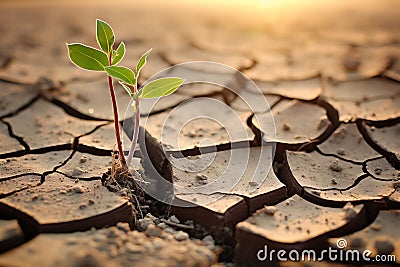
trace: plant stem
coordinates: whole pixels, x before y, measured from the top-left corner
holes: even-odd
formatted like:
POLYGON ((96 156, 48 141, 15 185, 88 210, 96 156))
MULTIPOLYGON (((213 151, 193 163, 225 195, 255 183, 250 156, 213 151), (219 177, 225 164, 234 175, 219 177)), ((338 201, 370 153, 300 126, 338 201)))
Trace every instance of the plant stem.
POLYGON ((120 161, 123 166, 126 165, 126 161, 122 147, 121 137, 120 134, 119 121, 117 104, 115 94, 114 88, 112 80, 112 77, 108 76, 108 81, 111 97, 113 109, 114 118, 114 122, 116 137, 119 156, 120 161))
POLYGON ((139 102, 139 97, 137 96, 137 92, 136 85, 134 89, 135 91, 136 97, 134 101, 135 101, 135 111, 136 109, 135 116, 135 123, 133 139, 131 145, 131 146, 127 159, 127 166, 130 166, 131 161, 132 161, 136 146, 138 140, 139 132, 140 117, 139 102))

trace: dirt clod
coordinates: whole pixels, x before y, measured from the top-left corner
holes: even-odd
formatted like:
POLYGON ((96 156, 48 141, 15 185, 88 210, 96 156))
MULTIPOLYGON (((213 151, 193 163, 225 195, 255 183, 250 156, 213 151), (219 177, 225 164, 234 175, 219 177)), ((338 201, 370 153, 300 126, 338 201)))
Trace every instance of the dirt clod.
POLYGON ((79 185, 75 185, 72 189, 73 192, 76 193, 83 193, 87 191, 83 188, 83 187, 79 185))
POLYGON ((87 160, 87 156, 82 156, 79 161, 81 162, 79 163, 85 163, 87 160))
POLYGON ((286 131, 290 131, 290 129, 291 129, 289 124, 285 123, 283 125, 283 130, 286 131))
POLYGON ((274 206, 265 206, 264 211, 267 215, 274 215, 277 211, 278 209, 274 206))
POLYGON ((332 162, 329 166, 330 170, 337 172, 342 172, 343 170, 342 166, 340 166, 338 161, 336 160, 332 162))
POLYGON ((382 173, 382 169, 380 167, 376 167, 374 170, 374 173, 378 175, 380 175, 382 173))

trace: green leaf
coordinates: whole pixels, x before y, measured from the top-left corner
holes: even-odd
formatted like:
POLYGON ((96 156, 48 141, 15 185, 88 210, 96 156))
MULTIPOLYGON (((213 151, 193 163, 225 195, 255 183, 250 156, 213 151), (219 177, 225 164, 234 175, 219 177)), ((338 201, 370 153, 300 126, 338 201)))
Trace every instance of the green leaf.
POLYGON ((129 68, 118 66, 110 66, 105 68, 106 72, 111 76, 119 79, 130 85, 134 85, 135 83, 135 75, 132 70, 129 69, 129 68))
POLYGON ((137 64, 136 69, 136 73, 137 77, 138 77, 141 70, 147 62, 147 58, 148 54, 152 51, 152 48, 150 49, 142 55, 140 59, 137 64))
POLYGON ((111 27, 105 22, 97 18, 96 23, 96 38, 98 43, 102 50, 108 54, 110 54, 112 50, 112 47, 114 43, 115 39, 113 31, 111 27))
POLYGON ((67 44, 69 55, 70 60, 77 66, 87 70, 104 71, 104 67, 109 65, 107 55, 103 52, 94 48, 77 43, 67 44))
POLYGON ((180 78, 176 78, 175 77, 171 78, 161 78, 153 81, 144 86, 141 90, 140 88, 139 96, 143 98, 156 98, 164 96, 171 94, 175 91, 182 85, 185 80, 180 78))
POLYGON ((125 46, 124 42, 121 42, 116 50, 113 51, 112 56, 112 65, 118 64, 121 61, 125 54, 125 46))
POLYGON ((120 84, 131 97, 134 95, 132 92, 130 87, 124 83, 120 81, 119 82, 120 84))

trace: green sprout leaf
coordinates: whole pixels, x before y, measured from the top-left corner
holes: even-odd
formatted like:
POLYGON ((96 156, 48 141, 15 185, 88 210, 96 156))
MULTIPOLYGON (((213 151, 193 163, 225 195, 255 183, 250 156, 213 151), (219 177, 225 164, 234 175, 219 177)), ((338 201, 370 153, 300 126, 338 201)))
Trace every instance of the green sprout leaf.
POLYGON ((115 39, 113 31, 111 27, 105 22, 97 18, 96 23, 96 38, 99 45, 103 51, 109 55, 111 53, 113 44, 114 44, 115 39))
POLYGON ((148 54, 152 51, 152 48, 150 49, 142 55, 140 59, 137 64, 136 68, 136 72, 137 76, 138 77, 141 70, 147 62, 147 58, 148 54))
POLYGON ((79 67, 87 70, 100 71, 104 71, 105 66, 108 66, 108 59, 107 55, 103 52, 94 48, 77 43, 67 44, 69 53, 69 57, 72 62, 79 67))
POLYGON ((124 42, 121 42, 116 50, 113 50, 112 57, 112 65, 118 64, 121 61, 125 54, 125 46, 124 42))
POLYGON ((156 98, 169 95, 176 91, 183 83, 185 80, 180 78, 176 78, 175 77, 171 78, 161 78, 153 81, 144 86, 139 92, 139 96, 143 98, 156 98))
POLYGON ((130 87, 126 84, 120 81, 119 82, 120 84, 131 97, 132 98, 134 94, 132 92, 130 87))
POLYGON ((133 86, 135 83, 135 75, 132 70, 129 69, 129 68, 118 66, 110 66, 105 68, 106 72, 112 77, 117 78, 123 81, 128 84, 133 86))

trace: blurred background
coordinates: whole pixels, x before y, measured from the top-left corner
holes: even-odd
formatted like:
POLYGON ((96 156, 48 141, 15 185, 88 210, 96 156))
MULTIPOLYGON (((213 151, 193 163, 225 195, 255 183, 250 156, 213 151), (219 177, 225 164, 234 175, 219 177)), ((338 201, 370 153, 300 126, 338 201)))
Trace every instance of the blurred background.
MULTIPOLYGON (((354 60, 362 64, 363 58, 369 58, 370 65, 383 64, 375 62, 399 57, 398 43, 400 36, 400 2, 396 0, 374 0, 368 1, 346 0, 331 1, 319 0, 260 0, 238 1, 227 0, 179 1, 161 1, 157 0, 145 1, 115 0, 111 1, 79 0, 62 1, 48 0, 1 0, 0 5, 0 44, 2 61, 11 63, 6 73, 4 67, 0 69, 0 76, 31 83, 39 76, 45 75, 55 80, 68 81, 83 75, 67 61, 65 42, 80 42, 95 46, 95 19, 100 18, 111 24, 115 31, 117 43, 124 40, 129 48, 123 65, 133 64, 139 55, 151 47, 155 48, 143 78, 171 64, 197 60, 208 60, 220 62, 245 71, 252 78, 265 80, 288 79, 302 79, 322 72, 328 75, 338 76, 343 75, 343 61, 354 60)), ((82 73, 86 76, 94 74, 82 73)))

